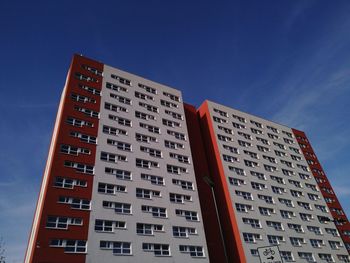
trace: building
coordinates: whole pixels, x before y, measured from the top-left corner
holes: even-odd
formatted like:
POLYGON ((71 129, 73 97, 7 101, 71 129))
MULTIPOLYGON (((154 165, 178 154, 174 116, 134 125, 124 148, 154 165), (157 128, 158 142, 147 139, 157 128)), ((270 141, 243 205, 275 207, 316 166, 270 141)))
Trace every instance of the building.
POLYGON ((81 56, 74 55, 60 103, 46 167, 41 188, 26 256, 26 262, 154 262, 156 257, 162 257, 160 262, 209 262, 204 231, 184 113, 181 92, 177 90, 116 69, 81 56))
POLYGON ((238 256, 238 262, 260 262, 257 248, 267 246, 278 245, 284 262, 350 262, 348 252, 350 248, 349 235, 350 225, 308 141, 304 133, 270 121, 206 100, 198 109, 201 130, 209 164, 209 170, 215 191, 224 238, 226 242, 228 262, 234 262, 238 256))
POLYGON ((350 262, 347 249, 350 250, 350 225, 304 133, 207 100, 198 108, 183 103, 180 91, 103 64, 79 55, 74 55, 61 99, 26 254, 25 262, 227 262, 253 263, 260 262, 257 248, 277 244, 285 262, 350 262))

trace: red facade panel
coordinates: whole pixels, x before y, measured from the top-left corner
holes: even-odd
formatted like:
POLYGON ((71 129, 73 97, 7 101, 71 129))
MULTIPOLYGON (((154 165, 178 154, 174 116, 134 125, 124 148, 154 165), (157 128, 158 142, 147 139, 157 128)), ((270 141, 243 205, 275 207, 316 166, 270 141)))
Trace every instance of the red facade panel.
POLYGON ((89 214, 89 210, 71 209, 70 204, 58 203, 59 197, 66 197, 80 199, 90 200, 92 192, 93 175, 78 171, 64 164, 68 161, 93 166, 95 164, 96 144, 84 142, 76 136, 72 136, 72 132, 88 135, 96 137, 97 135, 99 121, 98 117, 92 117, 82 112, 77 110, 77 108, 85 108, 97 112, 100 110, 100 96, 87 91, 80 87, 84 85, 100 91, 102 87, 102 74, 97 75, 95 70, 103 72, 103 64, 77 55, 75 55, 71 64, 67 79, 64 96, 61 100, 61 106, 59 114, 60 118, 56 120, 56 136, 52 139, 51 146, 51 157, 48 158, 46 172, 47 180, 43 181, 47 185, 42 185, 43 203, 39 205, 36 212, 39 216, 37 225, 33 225, 34 242, 29 243, 31 253, 27 253, 25 262, 85 262, 85 253, 65 253, 63 248, 51 247, 49 243, 53 240, 81 240, 86 241, 88 236, 89 214), (68 230, 52 229, 46 227, 48 216, 56 216, 82 219, 82 225, 69 225, 68 230), (86 181, 86 186, 76 186, 72 189, 66 189, 55 186, 56 177, 59 177, 82 181, 86 181), (89 150, 90 154, 83 154, 73 155, 61 152, 62 145, 72 146, 89 150), (67 121, 69 117, 71 117, 91 123, 94 127, 89 127, 85 126, 81 127, 69 125, 67 121), (81 95, 88 99, 76 98, 81 95))
POLYGON ((227 254, 228 260, 230 262, 235 262, 246 263, 245 255, 237 223, 233 209, 233 206, 229 190, 227 184, 227 180, 224 172, 213 126, 207 102, 204 102, 198 110, 204 145, 207 155, 207 160, 211 177, 215 186, 214 189, 218 206, 220 221, 222 225, 223 232, 227 254))
POLYGON ((333 217, 332 219, 335 223, 340 234, 343 240, 347 244, 348 251, 350 251, 350 236, 343 233, 345 232, 350 233, 350 224, 331 185, 318 160, 316 155, 311 146, 311 145, 304 132, 294 129, 292 129, 295 136, 302 150, 304 156, 307 161, 312 172, 317 182, 322 194, 326 201, 328 207, 333 217))
POLYGON ((204 177, 211 177, 210 174, 204 147, 204 142, 201 133, 197 111, 195 107, 190 105, 184 105, 191 149, 199 197, 202 210, 203 222, 205 230, 210 261, 211 262, 226 262, 225 252, 223 244, 221 241, 221 236, 219 226, 218 218, 217 218, 214 200, 212 194, 211 188, 205 181, 204 177))

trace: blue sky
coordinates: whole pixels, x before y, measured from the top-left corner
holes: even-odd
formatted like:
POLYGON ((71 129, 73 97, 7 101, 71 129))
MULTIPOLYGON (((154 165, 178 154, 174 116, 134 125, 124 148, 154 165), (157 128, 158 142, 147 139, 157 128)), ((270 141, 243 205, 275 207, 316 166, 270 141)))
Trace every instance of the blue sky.
POLYGON ((129 1, 0 1, 0 68, 1 110, 0 135, 3 139, 0 149, 0 235, 5 238, 8 262, 22 262, 48 149, 60 94, 64 85, 66 73, 73 53, 80 53, 108 64, 182 90, 186 101, 198 106, 203 100, 208 99, 302 130, 306 132, 346 212, 350 217, 350 102, 350 1, 301 0, 264 1, 129 1))

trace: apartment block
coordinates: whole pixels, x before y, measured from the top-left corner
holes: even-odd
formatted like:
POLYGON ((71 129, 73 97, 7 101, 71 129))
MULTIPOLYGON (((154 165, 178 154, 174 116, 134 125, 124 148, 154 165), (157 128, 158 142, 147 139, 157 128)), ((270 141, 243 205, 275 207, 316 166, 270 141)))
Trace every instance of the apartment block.
POLYGON ((257 248, 277 245, 284 262, 349 262, 348 250, 349 246, 348 239, 349 223, 327 180, 325 175, 304 133, 270 121, 206 100, 198 109, 201 129, 206 149, 209 171, 216 193, 220 218, 223 228, 224 242, 226 242, 228 262, 235 262, 237 257, 239 262, 260 262, 257 248))
POLYGON ((25 262, 209 262, 197 189, 188 137, 181 91, 150 81, 81 56, 76 55, 73 59, 61 99, 45 172, 36 211, 25 262))
POLYGON ((206 100, 198 109, 183 102, 181 91, 118 69, 80 55, 74 55, 67 77, 60 102, 25 258, 25 262, 46 263, 81 262, 165 262, 260 263, 258 247, 278 246, 283 262, 350 262, 350 224, 304 132, 291 128, 206 100))

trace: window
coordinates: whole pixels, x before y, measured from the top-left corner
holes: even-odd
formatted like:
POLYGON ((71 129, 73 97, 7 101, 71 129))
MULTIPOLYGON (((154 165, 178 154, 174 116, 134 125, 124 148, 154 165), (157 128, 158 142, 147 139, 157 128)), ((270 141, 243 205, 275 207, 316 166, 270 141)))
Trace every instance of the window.
POLYGON ((157 90, 155 88, 139 83, 138 82, 138 87, 145 90, 146 91, 153 94, 157 94, 157 90))
POLYGON ((270 196, 258 194, 258 198, 265 201, 265 202, 269 204, 273 204, 274 202, 273 198, 270 196))
POLYGON ((253 207, 250 205, 245 204, 235 203, 236 209, 238 212, 242 212, 247 213, 248 211, 249 209, 250 211, 253 210, 253 207))
POLYGON ((293 262, 294 260, 294 258, 292 252, 288 251, 280 251, 280 254, 282 258, 285 262, 293 262))
POLYGON ((162 124, 169 127, 180 127, 181 125, 179 122, 167 120, 168 119, 162 119, 162 124))
POLYGON ((108 118, 115 121, 120 125, 130 127, 132 126, 132 124, 130 120, 125 118, 120 117, 110 114, 109 113, 108 118))
POLYGON ((124 142, 120 141, 113 140, 111 139, 107 139, 107 144, 111 145, 116 146, 117 149, 120 150, 125 151, 129 151, 130 153, 131 149, 131 144, 129 143, 124 142))
POLYGON ((59 196, 58 201, 58 203, 67 204, 69 204, 72 209, 86 210, 90 210, 90 200, 76 198, 70 197, 59 196))
POLYGON ((236 157, 224 154, 221 156, 223 156, 223 160, 227 162, 237 162, 239 161, 237 157, 236 159, 236 157))
POLYGON ((281 216, 283 218, 288 219, 292 219, 290 218, 295 216, 293 212, 291 211, 284 210, 280 210, 281 216))
POLYGON ((270 144, 268 140, 265 139, 260 137, 256 137, 257 141, 259 141, 263 144, 265 145, 269 145, 270 144))
POLYGON ((267 226, 271 227, 278 231, 282 231, 284 230, 281 222, 271 221, 266 221, 267 226))
POLYGON ((153 252, 155 256, 170 256, 170 248, 168 244, 160 244, 146 243, 142 243, 142 249, 145 251, 153 252))
POLYGON ((136 91, 135 90, 134 96, 135 94, 135 97, 140 99, 147 100, 154 100, 154 97, 150 95, 146 94, 136 91))
POLYGON ((292 196, 298 198, 299 198, 304 195, 303 194, 301 191, 291 190, 290 191, 292 196))
POLYGON ((106 88, 114 91, 121 92, 128 92, 128 89, 124 87, 117 85, 107 82, 106 84, 106 88))
POLYGON ((73 93, 71 95, 72 100, 78 102, 85 103, 89 102, 92 103, 96 103, 96 100, 89 97, 84 96, 79 94, 73 93))
POLYGON ((252 226, 250 227, 257 228, 261 228, 261 225, 259 220, 251 218, 242 218, 243 223, 250 225, 252 226))
POLYGON ((89 128, 94 127, 94 124, 90 122, 86 121, 71 117, 68 117, 66 121, 67 124, 78 127, 84 127, 82 126, 91 127, 89 128))
POLYGON ((275 142, 272 143, 280 149, 285 150, 286 148, 283 144, 275 142))
POLYGON ((127 108, 117 105, 105 102, 105 106, 104 104, 105 109, 116 112, 128 112, 127 108))
MULTIPOLYGON (((303 259, 307 260, 307 262, 315 262, 315 260, 312 254, 313 253, 299 252, 298 253, 299 257, 303 259)), ((299 244, 298 246, 300 246, 299 244)))
POLYGON ((301 213, 299 213, 300 215, 301 220, 305 221, 309 221, 313 218, 311 214, 301 213))
MULTIPOLYGON (((144 113, 139 111, 135 111, 135 117, 140 119, 147 120, 156 120, 155 116, 150 114, 144 113)), ((164 125, 164 120, 163 123, 164 125)))
POLYGON ((95 144, 97 143, 97 141, 96 137, 84 134, 77 132, 72 132, 71 131, 70 136, 77 138, 81 139, 80 140, 80 141, 88 143, 95 144))
POLYGON ((165 147, 172 149, 183 149, 184 147, 184 145, 180 143, 175 142, 167 140, 164 140, 165 147))
POLYGON ((173 118, 179 120, 183 120, 183 116, 181 114, 168 110, 163 111, 165 112, 165 114, 169 115, 173 118))
POLYGON ((171 102, 161 99, 161 105, 169 108, 178 108, 178 105, 175 103, 171 102))
POLYGON ((159 112, 158 107, 154 106, 151 105, 146 103, 140 102, 139 101, 139 106, 140 106, 151 112, 157 113, 159 112))
POLYGON ((147 154, 153 157, 160 158, 162 157, 162 152, 160 150, 156 149, 143 146, 140 146, 140 151, 142 152, 149 153, 147 154))
POLYGON ((79 80, 83 80, 87 82, 93 82, 97 83, 98 81, 98 80, 92 77, 84 75, 78 72, 75 73, 75 78, 79 80))
POLYGON ((103 207, 109 209, 114 209, 115 211, 115 213, 122 214, 131 214, 131 204, 125 203, 113 202, 107 201, 103 201, 103 207))
POLYGON ((234 172, 238 175, 245 176, 245 171, 243 169, 235 167, 229 166, 228 165, 229 170, 234 172))
POLYGON ((131 105, 131 99, 121 96, 116 94, 110 93, 110 97, 121 103, 128 105, 131 105))
POLYGON ((261 123, 251 120, 250 119, 250 123, 254 125, 258 128, 263 128, 263 125, 261 123))
POLYGON ((248 167, 254 167, 258 166, 258 163, 256 162, 250 161, 248 160, 244 160, 244 164, 248 167))
POLYGON ((152 199, 152 197, 159 197, 161 196, 160 191, 153 190, 141 188, 136 188, 136 196, 137 198, 152 199))
POLYGON ((176 215, 181 216, 186 218, 186 220, 193 221, 199 221, 199 220, 197 212, 193 211, 183 210, 179 209, 175 209, 175 211, 176 215))
POLYGON ((87 65, 82 65, 81 67, 86 70, 98 76, 102 76, 103 74, 103 72, 95 68, 91 67, 87 65))
POLYGON ((125 78, 112 74, 111 73, 111 78, 115 79, 115 80, 119 81, 119 83, 126 85, 131 86, 131 81, 125 78))
POLYGON ((136 167, 144 168, 149 169, 151 169, 153 167, 159 167, 159 164, 156 162, 148 160, 136 158, 136 167))
POLYGON ((127 135, 127 131, 126 131, 122 129, 112 127, 104 125, 103 126, 103 133, 111 135, 116 135, 114 136, 123 135, 127 135))
POLYGON ((163 230, 163 225, 146 224, 142 223, 137 223, 136 226, 136 233, 142 235, 153 235, 155 230, 156 233, 157 232, 162 232, 163 230))
MULTIPOLYGON (((227 123, 227 120, 216 116, 213 116, 213 121, 219 123, 223 124, 221 123, 227 123)), ((224 127, 220 126, 218 127, 222 127, 222 128, 224 127)))
POLYGON ((75 106, 74 108, 75 110, 84 114, 87 116, 95 118, 99 118, 99 112, 93 111, 93 110, 81 107, 75 106))
POLYGON ((259 207, 259 211, 261 215, 266 216, 270 216, 273 212, 274 214, 274 209, 265 207, 259 207))
POLYGON ((304 238, 294 237, 290 237, 290 241, 293 246, 298 247, 303 246, 301 245, 305 243, 305 242, 304 238))
POLYGON ((166 218, 167 216, 166 208, 160 207, 150 206, 142 205, 141 208, 142 211, 147 213, 151 213, 153 217, 162 218, 166 218))
POLYGON ((252 128, 251 127, 251 132, 258 135, 263 134, 263 131, 258 129, 252 128))
POLYGON ((190 235, 195 235, 197 234, 197 230, 195 228, 189 227, 174 226, 172 227, 173 231, 173 236, 175 237, 179 237, 186 238, 190 235))
POLYGON ((167 130, 167 134, 168 134, 175 137, 177 139, 182 140, 186 140, 185 134, 169 130, 167 130))
POLYGON ((202 246, 195 246, 183 245, 179 245, 179 251, 183 253, 189 253, 191 257, 204 257, 204 250, 202 246))
POLYGON ((118 192, 126 192, 126 187, 121 185, 108 184, 104 183, 98 183, 98 192, 101 193, 115 195, 117 191, 118 192))
POLYGON ((274 151, 277 156, 281 157, 285 157, 286 155, 286 153, 281 151, 276 150, 274 151))
POLYGON ((158 176, 147 174, 141 173, 141 179, 146 180, 151 182, 151 184, 158 185, 164 185, 164 178, 160 176, 158 176))
POLYGON ((262 190, 266 188, 265 184, 263 184, 255 182, 251 182, 251 185, 253 189, 258 190, 262 190))
POLYGON ((251 175, 256 177, 261 180, 266 180, 266 178, 264 174, 262 173, 257 172, 253 171, 250 171, 250 173, 251 175))
POLYGON ((217 135, 218 139, 218 140, 227 142, 232 141, 234 140, 231 138, 231 137, 219 134, 217 135))
POLYGON ((83 240, 66 240, 58 239, 54 239, 50 241, 50 247, 60 247, 64 248, 64 252, 67 253, 86 253, 87 247, 86 249, 86 244, 87 242, 83 240))
POLYGON ((186 195, 174 193, 169 193, 169 196, 170 202, 179 203, 184 203, 184 201, 192 201, 192 197, 190 195, 186 195))
POLYGON ((106 161, 107 162, 118 163, 118 161, 121 161, 126 162, 127 160, 126 156, 117 154, 114 154, 106 152, 101 152, 100 156, 100 160, 106 161))
POLYGON ((94 166, 89 165, 80 163, 77 163, 69 161, 65 161, 64 164, 64 166, 75 169, 77 172, 89 174, 94 174, 94 166))
POLYGON ((350 262, 350 257, 347 255, 337 255, 339 260, 343 262, 347 262, 346 263, 350 262))
POLYGON ((279 202, 286 205, 288 207, 294 207, 293 202, 291 200, 282 198, 278 198, 279 202))
POLYGON ((309 171, 307 166, 302 165, 298 164, 297 163, 297 167, 303 170, 303 171, 307 171, 305 172, 309 171))
POLYGON ((114 232, 114 228, 121 229, 126 229, 126 222, 122 221, 116 221, 104 220, 96 219, 95 222, 95 231, 104 232, 114 232))
POLYGON ((174 101, 179 102, 180 102, 180 97, 173 94, 167 92, 163 92, 163 95, 169 98, 174 101))
POLYGON ((194 187, 192 182, 183 180, 173 179, 172 178, 172 182, 173 184, 181 186, 182 189, 187 190, 194 190, 194 187))
POLYGON ((240 191, 236 190, 235 192, 237 196, 240 196, 244 198, 242 199, 249 200, 253 200, 252 194, 248 192, 240 191))
POLYGON ((327 262, 335 262, 331 254, 327 254, 319 253, 318 256, 319 256, 321 260, 323 260, 327 262))
POLYGON ((315 233, 317 235, 322 235, 322 233, 320 227, 312 226, 307 226, 307 229, 311 232, 315 233))
POLYGON ((277 135, 269 133, 267 133, 268 137, 275 140, 278 140, 279 137, 277 135))
POLYGON ((296 224, 288 223, 288 227, 293 230, 294 230, 298 233, 302 233, 304 232, 302 226, 298 224, 296 224))
POLYGON ((100 95, 100 91, 96 89, 85 85, 79 84, 78 85, 80 89, 81 87, 81 89, 86 91, 92 94, 100 96, 98 95, 100 95))
POLYGON ((272 191, 276 194, 281 194, 285 193, 285 189, 281 187, 273 186, 271 186, 272 191))
POLYGON ((87 181, 83 180, 71 179, 72 178, 55 177, 55 179, 54 186, 57 187, 61 188, 72 189, 76 186, 82 187, 86 187, 87 185, 87 181))
POLYGON ((167 171, 168 173, 177 174, 186 173, 188 172, 186 168, 178 166, 171 165, 167 164, 167 171))
POLYGON ((236 132, 239 133, 237 134, 243 137, 248 140, 252 140, 252 138, 249 134, 241 132, 241 131, 236 132))
POLYGON ((80 226, 84 223, 83 222, 82 218, 74 218, 55 216, 48 216, 46 224, 46 228, 59 229, 68 229, 68 226, 71 225, 76 225, 80 226))
POLYGON ((281 236, 271 235, 267 235, 269 243, 272 245, 278 245, 281 243, 279 242, 284 242, 284 238, 281 236))
POLYGON ((277 169, 277 167, 269 165, 264 164, 264 169, 269 172, 275 172, 277 169))
POLYGON ((229 177, 228 176, 229 182, 232 186, 233 185, 237 186, 244 185, 245 183, 245 181, 240 179, 229 177))
POLYGON ((277 163, 276 159, 272 157, 264 155, 263 154, 263 158, 268 161, 272 163, 277 163))
POLYGON ((237 148, 235 147, 230 146, 225 144, 223 144, 222 147, 232 153, 239 154, 239 152, 237 148))
POLYGON ((305 202, 297 201, 297 204, 301 207, 302 207, 307 210, 312 210, 310 204, 305 202))
POLYGON ((275 181, 280 184, 285 184, 284 179, 281 177, 270 175, 270 178, 274 181, 275 181))
POLYGON ((271 126, 267 126, 265 127, 275 133, 279 133, 279 132, 275 127, 271 126))
POLYGON ((213 110, 215 110, 213 111, 219 114, 224 117, 228 117, 228 116, 227 112, 214 108, 213 110))
POLYGON ((117 179, 126 180, 131 180, 131 172, 129 171, 118 169, 111 168, 109 167, 105 167, 105 173, 115 175, 117 179))
POLYGON ((155 137, 142 134, 138 133, 135 134, 136 141, 148 143, 153 142, 157 142, 157 139, 155 137))
POLYGON ((293 166, 292 162, 287 161, 283 160, 280 160, 282 164, 283 164, 290 168, 293 168, 293 166))
POLYGON ((289 179, 288 182, 298 188, 302 188, 302 186, 300 182, 298 181, 293 180, 289 179))
POLYGON ((327 206, 319 205, 315 204, 315 208, 325 213, 329 212, 328 211, 326 207, 327 206))
POLYGON ((127 242, 123 242, 117 241, 116 242, 110 241, 100 241, 100 249, 105 250, 112 250, 114 255, 130 255, 132 254, 131 247, 131 243, 127 242))
POLYGON ((176 153, 170 152, 169 155, 170 157, 178 160, 178 161, 182 163, 185 163, 189 164, 190 163, 189 158, 188 156, 182 155, 176 153))
POLYGON ((314 191, 318 192, 318 190, 316 186, 316 185, 311 184, 307 183, 305 183, 305 186, 310 189, 314 191))
POLYGON ((290 170, 284 169, 282 169, 282 173, 287 176, 293 176, 294 174, 294 172, 290 170))
POLYGON ((258 154, 250 151, 244 150, 244 153, 248 155, 252 158, 255 159, 259 159, 259 158, 258 154))
POLYGON ((256 243, 256 240, 260 240, 262 239, 260 234, 250 233, 243 233, 243 238, 246 243, 256 243))
POLYGON ((216 126, 218 127, 218 129, 223 131, 227 134, 228 134, 232 135, 233 133, 233 131, 232 130, 227 128, 220 125, 216 126))
POLYGON ((259 145, 257 145, 257 149, 262 152, 268 152, 269 150, 269 148, 259 145))
POLYGON ((242 140, 238 140, 238 144, 243 147, 250 147, 253 145, 250 143, 242 140))

